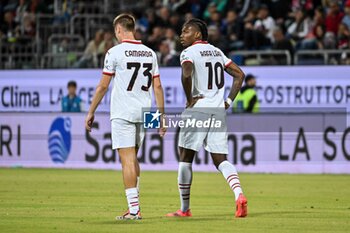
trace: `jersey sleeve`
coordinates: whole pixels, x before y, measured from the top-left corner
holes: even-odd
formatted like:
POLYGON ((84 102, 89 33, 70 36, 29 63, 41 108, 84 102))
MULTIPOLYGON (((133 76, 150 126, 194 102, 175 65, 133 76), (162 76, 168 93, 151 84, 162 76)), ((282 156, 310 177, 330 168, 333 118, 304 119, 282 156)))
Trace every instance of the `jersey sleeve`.
POLYGON ((180 57, 180 61, 181 65, 186 62, 190 62, 193 63, 193 58, 191 54, 188 50, 184 50, 181 54, 180 57))
POLYGON ((104 63, 103 74, 106 75, 114 76, 115 74, 116 67, 115 60, 113 57, 113 55, 110 50, 106 53, 104 63))
POLYGON ((156 53, 153 52, 153 58, 154 56, 153 61, 153 68, 154 66, 153 71, 153 78, 159 78, 160 76, 158 62, 156 53))
POLYGON ((220 50, 221 55, 223 60, 223 63, 226 69, 231 63, 232 65, 233 61, 229 58, 220 50))

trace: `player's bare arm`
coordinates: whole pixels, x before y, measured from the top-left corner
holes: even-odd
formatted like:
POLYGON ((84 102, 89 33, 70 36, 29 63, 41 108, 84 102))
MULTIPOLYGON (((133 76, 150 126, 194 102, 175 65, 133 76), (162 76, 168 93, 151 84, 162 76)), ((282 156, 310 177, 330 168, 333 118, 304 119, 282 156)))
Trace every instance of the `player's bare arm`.
POLYGON ((93 98, 88 112, 87 116, 85 120, 85 126, 87 131, 91 132, 91 128, 94 120, 94 114, 97 108, 97 107, 106 93, 108 89, 109 85, 111 81, 112 76, 104 74, 101 79, 100 82, 97 87, 93 98))
POLYGON ((191 77, 193 69, 193 64, 190 62, 184 62, 182 65, 182 74, 181 78, 184 91, 186 96, 187 102, 187 108, 190 103, 191 103, 193 98, 192 97, 192 77, 191 77))
POLYGON ((166 132, 166 128, 164 127, 163 126, 163 114, 165 114, 164 107, 164 97, 163 90, 160 79, 159 77, 154 77, 153 80, 153 87, 155 95, 155 99, 156 101, 157 107, 162 114, 161 119, 161 127, 159 131, 160 136, 162 137, 164 136, 166 132))
POLYGON ((184 62, 182 65, 182 83, 186 97, 187 101, 186 106, 186 108, 190 108, 193 107, 198 100, 199 99, 203 97, 197 97, 193 98, 192 93, 192 80, 193 64, 190 62, 184 62))
POLYGON ((231 106, 230 105, 235 98, 239 92, 242 86, 243 81, 245 77, 245 75, 243 72, 236 64, 232 63, 224 70, 234 78, 227 100, 225 102, 225 109, 227 109, 231 106))

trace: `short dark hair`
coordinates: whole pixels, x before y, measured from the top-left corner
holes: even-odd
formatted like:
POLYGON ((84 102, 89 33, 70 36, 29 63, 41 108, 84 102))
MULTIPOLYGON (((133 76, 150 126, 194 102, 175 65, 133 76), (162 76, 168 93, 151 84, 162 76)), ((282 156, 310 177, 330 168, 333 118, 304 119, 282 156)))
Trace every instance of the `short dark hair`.
POLYGON ((247 74, 245 78, 245 83, 249 82, 251 80, 257 78, 252 74, 247 74))
POLYGON ((135 18, 130 14, 128 14, 124 13, 119 15, 114 19, 113 23, 114 29, 118 23, 120 25, 128 31, 134 31, 135 29, 135 18))
POLYGON ((69 81, 67 85, 67 88, 72 87, 77 88, 77 83, 74 81, 69 81))
POLYGON ((193 26, 197 28, 200 33, 201 31, 202 39, 204 41, 208 40, 208 33, 207 24, 203 21, 199 19, 195 18, 189 20, 184 24, 184 28, 186 26, 193 26))

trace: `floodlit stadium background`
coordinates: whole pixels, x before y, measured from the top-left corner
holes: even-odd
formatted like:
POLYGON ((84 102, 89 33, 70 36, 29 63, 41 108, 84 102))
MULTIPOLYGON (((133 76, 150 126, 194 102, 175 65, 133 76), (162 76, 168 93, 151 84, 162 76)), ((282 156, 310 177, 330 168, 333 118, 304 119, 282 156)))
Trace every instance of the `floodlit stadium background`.
MULTIPOLYGON (((84 111, 88 109, 96 85, 100 77, 105 52, 117 43, 113 35, 112 21, 119 12, 132 12, 137 18, 136 37, 157 52, 167 108, 181 112, 185 99, 180 81, 179 55, 182 49, 179 43, 179 36, 183 22, 192 17, 200 17, 207 22, 209 29, 209 42, 220 48, 247 73, 257 76, 257 90, 261 113, 250 115, 233 114, 229 109, 228 115, 230 154, 228 158, 244 172, 329 173, 350 173, 350 140, 349 125, 350 85, 349 51, 350 1, 132 1, 90 1, 88 5, 83 1, 2 1, 0 7, 1 30, 0 55, 1 138, 0 155, 1 166, 49 167, 121 169, 116 153, 111 150, 108 115, 110 99, 109 92, 101 104, 92 135, 84 131, 84 114, 60 114, 62 97, 67 94, 66 85, 72 79, 78 83, 78 95, 83 99, 84 111), (54 147, 56 133, 60 136, 58 149, 54 147)), ((178 157, 176 147, 177 133, 169 133, 164 140, 160 139, 155 131, 149 131, 140 155, 140 160, 145 170, 176 170, 178 157)), ((206 153, 201 151, 196 162, 197 169, 203 171, 215 171, 206 153)), ((231 78, 226 77, 226 93, 231 84, 231 78)))

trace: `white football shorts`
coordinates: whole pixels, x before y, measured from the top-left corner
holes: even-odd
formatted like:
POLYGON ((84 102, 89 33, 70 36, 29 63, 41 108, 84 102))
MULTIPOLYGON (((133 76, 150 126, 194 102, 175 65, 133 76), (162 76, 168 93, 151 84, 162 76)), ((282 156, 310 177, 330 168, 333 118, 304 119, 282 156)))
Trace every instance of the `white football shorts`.
POLYGON ((205 113, 199 112, 194 113, 190 110, 185 110, 182 115, 185 116, 182 118, 186 121, 188 117, 191 120, 196 119, 196 121, 210 121, 210 126, 206 128, 200 127, 184 127, 180 129, 178 146, 188 149, 193 150, 198 152, 204 144, 204 149, 211 153, 228 154, 228 139, 226 121, 226 116, 221 114, 220 115, 216 114, 205 113), (221 126, 217 127, 218 125, 213 123, 221 120, 221 126))
POLYGON ((111 131, 112 145, 112 149, 126 148, 131 147, 136 147, 140 148, 144 139, 145 132, 144 131, 143 123, 137 123, 128 121, 123 119, 116 118, 111 120, 111 131))

